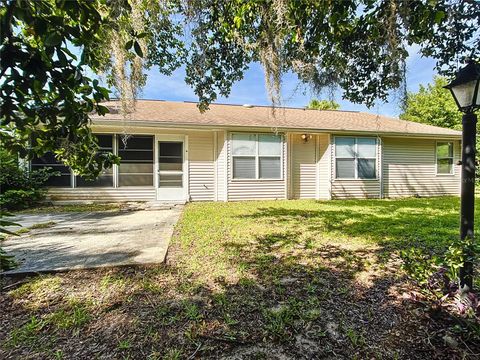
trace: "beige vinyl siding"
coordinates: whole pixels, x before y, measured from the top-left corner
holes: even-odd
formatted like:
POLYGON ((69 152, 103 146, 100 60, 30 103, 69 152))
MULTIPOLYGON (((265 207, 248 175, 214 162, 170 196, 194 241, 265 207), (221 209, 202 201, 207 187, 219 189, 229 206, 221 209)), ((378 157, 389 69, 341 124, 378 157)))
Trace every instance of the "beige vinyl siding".
POLYGON ((85 201, 86 202, 117 202, 140 201, 153 201, 156 197, 156 190, 152 187, 123 187, 119 188, 49 188, 47 195, 47 200, 58 203, 63 202, 85 201))
POLYGON ((331 164, 330 153, 330 136, 327 134, 319 134, 318 137, 318 199, 330 199, 330 189, 331 173, 330 168, 331 164))
POLYGON ((283 136, 282 157, 282 161, 283 179, 279 180, 236 180, 232 179, 232 168, 230 132, 228 133, 227 150, 227 165, 228 175, 227 173, 228 183, 227 188, 229 201, 272 199, 286 199, 286 189, 287 191, 286 180, 287 179, 286 172, 287 167, 286 164, 287 155, 286 157, 286 135, 283 136))
POLYGON ((213 201, 215 194, 215 181, 214 158, 214 136, 213 132, 200 132, 196 133, 189 133, 188 135, 189 183, 189 193, 191 201, 213 201))
POLYGON ((381 149, 380 142, 377 138, 377 157, 376 161, 377 171, 377 179, 336 179, 335 158, 335 144, 334 146, 335 137, 332 135, 332 140, 333 146, 331 146, 331 176, 332 180, 331 189, 331 198, 336 199, 363 198, 381 198, 381 188, 380 173, 379 169, 381 168, 381 149))
MULTIPOLYGON (((426 139, 392 138, 387 137, 383 139, 384 149, 383 160, 383 172, 384 196, 389 197, 414 196, 458 195, 460 187, 461 169, 459 165, 454 165, 454 175, 436 175, 436 141, 442 140, 426 139)), ((454 164, 461 158, 460 141, 454 141, 454 164)))
POLYGON ((316 198, 316 187, 317 167, 316 154, 317 156, 316 141, 316 134, 307 143, 301 138, 301 134, 291 134, 290 139, 290 145, 292 148, 290 153, 291 159, 292 192, 292 197, 296 199, 316 198))
POLYGON ((332 183, 332 198, 335 199, 363 198, 380 198, 380 181, 376 180, 337 180, 332 183))
POLYGON ((226 201, 226 180, 227 172, 226 168, 227 162, 227 146, 226 142, 227 138, 225 131, 218 131, 217 134, 217 164, 216 162, 217 170, 217 201, 226 201))

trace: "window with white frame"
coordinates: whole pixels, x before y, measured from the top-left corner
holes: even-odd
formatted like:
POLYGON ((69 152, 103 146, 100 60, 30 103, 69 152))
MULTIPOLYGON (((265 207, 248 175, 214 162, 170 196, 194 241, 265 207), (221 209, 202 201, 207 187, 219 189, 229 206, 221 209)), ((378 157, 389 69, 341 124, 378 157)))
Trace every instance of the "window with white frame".
POLYGON ((282 166, 281 162, 282 156, 282 136, 271 134, 255 134, 237 133, 232 135, 232 151, 233 179, 282 179, 282 166))
POLYGON ((436 142, 436 164, 437 174, 453 174, 453 142, 436 142))
POLYGON ((336 177, 338 179, 376 179, 376 172, 377 142, 375 138, 347 137, 335 137, 335 155, 336 177))

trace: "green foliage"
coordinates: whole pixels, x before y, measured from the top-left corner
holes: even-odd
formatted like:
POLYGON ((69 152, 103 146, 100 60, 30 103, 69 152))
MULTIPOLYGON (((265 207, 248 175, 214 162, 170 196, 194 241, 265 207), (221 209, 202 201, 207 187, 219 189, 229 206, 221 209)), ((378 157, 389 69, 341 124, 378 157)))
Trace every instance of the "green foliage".
POLYGON ((433 275, 438 271, 440 264, 440 260, 438 256, 426 253, 424 250, 417 248, 412 248, 405 250, 401 251, 400 255, 403 261, 402 267, 407 274, 420 285, 426 285, 433 275))
POLYGON ((324 100, 312 99, 309 103, 307 107, 308 109, 325 110, 337 110, 341 107, 338 103, 333 100, 324 100))
POLYGON ((8 255, 0 246, 0 271, 9 270, 14 269, 17 265, 14 259, 14 256, 8 255))
POLYGON ((108 99, 109 91, 99 85, 98 80, 93 80, 85 76, 87 65, 95 69, 100 63, 91 49, 97 46, 105 28, 111 24, 101 11, 105 1, 98 0, 92 1, 28 1, 3 1, 0 11, 0 75, 2 79, 0 86, 0 140, 5 148, 20 154, 21 158, 35 154, 42 156, 46 151, 53 151, 59 159, 74 169, 78 174, 88 177, 96 177, 104 167, 111 166, 117 159, 113 154, 97 153, 98 146, 89 128, 90 119, 89 115, 92 111, 103 115, 109 110, 99 102, 108 99), (81 50, 80 58, 73 54, 71 46, 81 50), (28 142, 34 136, 36 141, 32 147, 27 147, 28 142))
POLYGON ((0 206, 4 209, 21 209, 30 207, 42 200, 45 195, 45 191, 42 186, 49 177, 57 174, 50 169, 43 169, 31 171, 27 171, 19 166, 16 157, 5 151, 0 151, 0 206))
POLYGON ((224 2, 206 0, 192 2, 189 14, 195 21, 193 30, 191 55, 187 62, 187 81, 192 85, 201 102, 200 106, 207 106, 217 93, 228 93, 232 82, 241 79, 244 70, 252 60, 261 62, 265 71, 267 86, 272 93, 272 101, 279 100, 282 74, 291 71, 295 72, 303 82, 309 84, 315 91, 336 85, 342 89, 344 98, 350 101, 371 105, 378 99, 387 99, 392 89, 398 88, 405 78, 408 45, 418 44, 420 55, 433 57, 437 61, 436 67, 451 76, 456 70, 458 59, 467 56, 478 58, 480 54, 479 24, 480 20, 480 3, 475 1, 394 1, 348 0, 322 2, 293 0, 285 1, 246 1, 224 2))
POLYGON ((403 261, 402 267, 408 275, 427 291, 441 296, 459 287, 459 277, 460 269, 464 264, 465 260, 476 261, 475 254, 480 253, 480 244, 476 241, 468 238, 463 240, 457 239, 451 242, 449 246, 442 251, 427 251, 421 248, 412 248, 401 251, 400 255, 403 261))
POLYGON ((448 82, 445 77, 437 76, 433 79, 433 83, 426 86, 420 85, 418 93, 408 93, 406 100, 402 107, 401 119, 411 121, 437 126, 455 129, 461 129, 462 116, 449 90, 443 88, 448 82))
POLYGON ((35 345, 38 340, 37 335, 44 327, 46 325, 44 321, 36 316, 31 316, 30 320, 20 327, 16 329, 11 333, 9 338, 5 345, 9 347, 14 347, 22 344, 31 345, 35 345))
MULTIPOLYGON (((51 170, 45 169, 27 172, 18 165, 17 157, 2 149, 0 153, 0 240, 7 234, 12 235, 16 235, 15 233, 6 229, 7 226, 17 226, 19 225, 3 218, 11 215, 3 210, 21 209, 30 207, 42 200, 45 196, 45 192, 41 187, 48 178, 55 174, 51 170)), ((14 268, 16 264, 12 256, 7 255, 4 250, 0 247, 0 270, 8 270, 14 268)))

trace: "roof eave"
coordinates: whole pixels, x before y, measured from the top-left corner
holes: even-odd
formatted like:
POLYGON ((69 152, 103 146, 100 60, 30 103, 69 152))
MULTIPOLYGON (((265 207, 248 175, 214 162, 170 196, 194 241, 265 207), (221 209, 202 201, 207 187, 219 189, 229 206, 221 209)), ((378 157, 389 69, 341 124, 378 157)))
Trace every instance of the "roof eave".
POLYGON ((191 129, 201 128, 204 129, 226 129, 236 131, 245 131, 245 129, 252 129, 264 131, 272 131, 272 129, 282 132, 304 132, 338 134, 357 134, 390 136, 403 137, 403 136, 425 138, 436 137, 457 139, 461 139, 461 133, 455 134, 427 133, 396 132, 376 130, 376 131, 338 129, 316 128, 302 128, 261 126, 249 125, 232 125, 210 124, 195 124, 189 123, 169 122, 149 120, 134 120, 126 121, 123 119, 108 119, 92 118, 93 125, 120 126, 131 126, 133 125, 143 127, 163 127, 168 128, 191 129))

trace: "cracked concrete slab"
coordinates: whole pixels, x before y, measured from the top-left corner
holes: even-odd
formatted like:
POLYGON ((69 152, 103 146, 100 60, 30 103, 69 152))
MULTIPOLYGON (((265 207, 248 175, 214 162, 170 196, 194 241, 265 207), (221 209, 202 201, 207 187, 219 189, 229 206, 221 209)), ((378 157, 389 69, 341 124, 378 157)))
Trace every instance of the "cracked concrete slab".
POLYGON ((21 223, 24 227, 40 223, 55 222, 50 228, 36 229, 19 237, 10 237, 1 244, 7 253, 14 255, 19 267, 4 273, 8 274, 53 271, 111 266, 161 263, 165 260, 169 243, 176 223, 182 211, 182 206, 176 206, 169 209, 120 212, 107 212, 56 214, 38 214, 32 215, 24 214, 11 220, 21 223))

